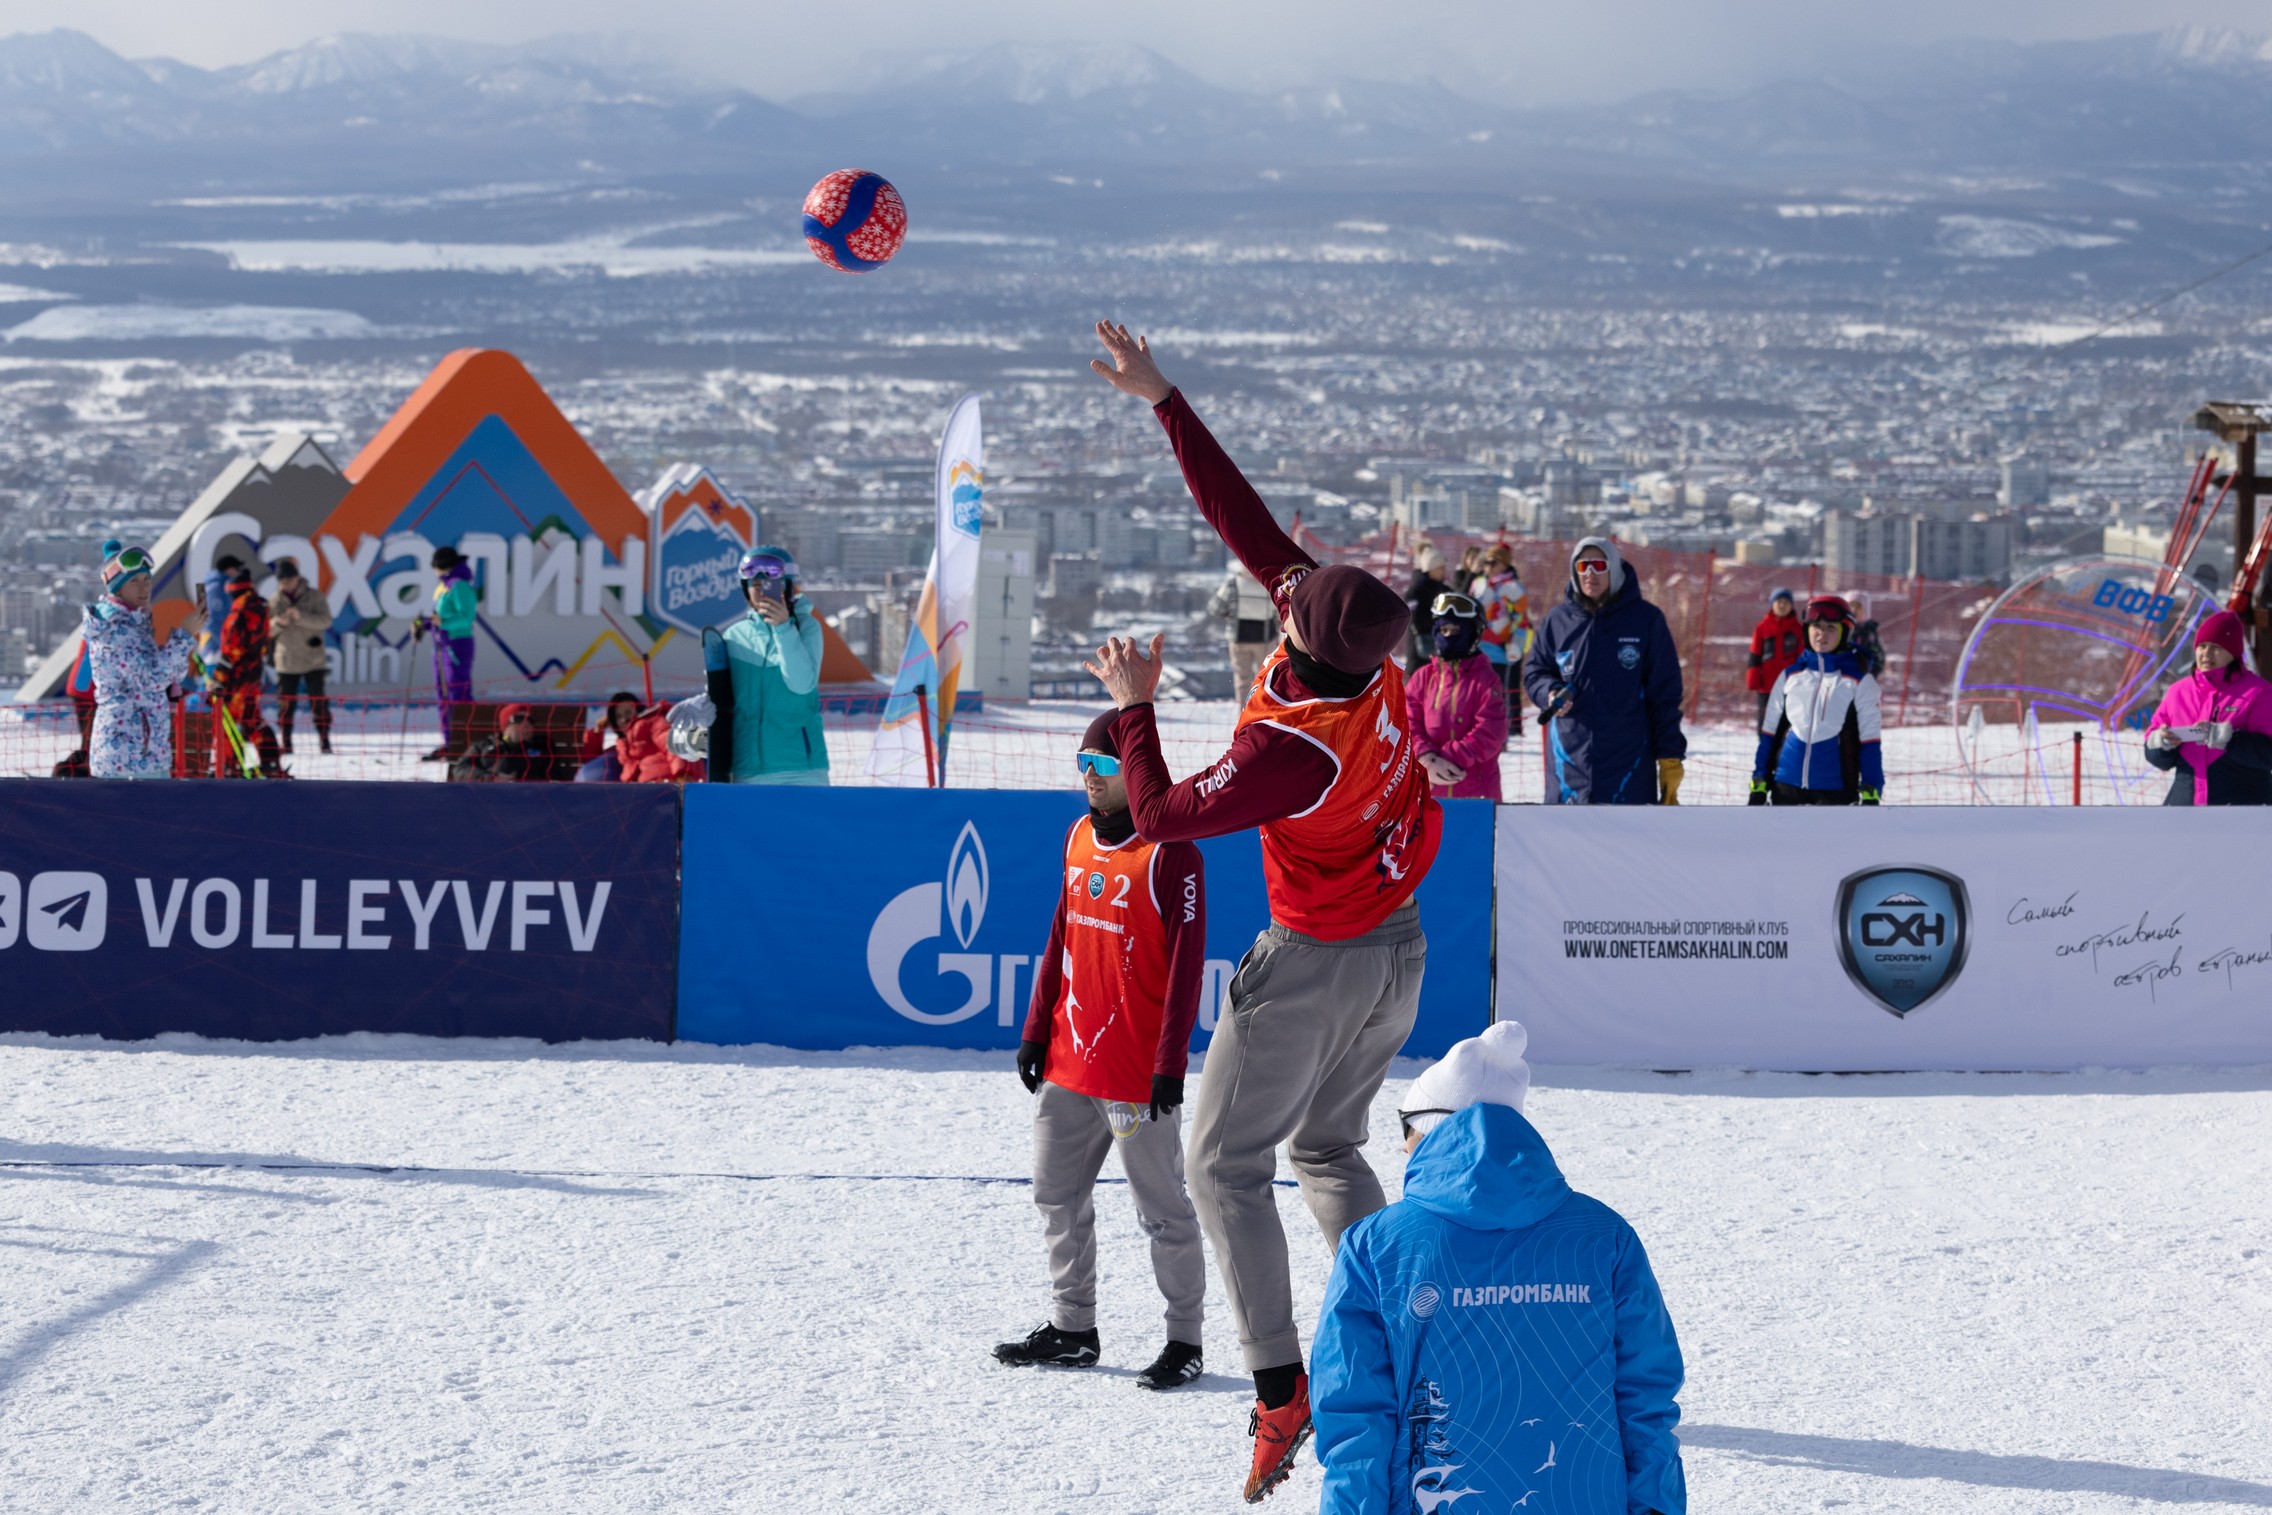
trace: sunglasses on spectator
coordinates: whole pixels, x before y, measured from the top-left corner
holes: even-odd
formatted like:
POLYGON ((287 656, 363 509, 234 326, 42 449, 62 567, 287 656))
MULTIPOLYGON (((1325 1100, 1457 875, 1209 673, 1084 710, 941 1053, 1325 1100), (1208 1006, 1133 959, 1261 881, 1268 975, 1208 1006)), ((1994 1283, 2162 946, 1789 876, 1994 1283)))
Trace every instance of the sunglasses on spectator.
POLYGON ((1104 777, 1118 776, 1121 771, 1121 762, 1116 756, 1084 751, 1077 754, 1077 769, 1084 776, 1094 774, 1104 777))
POLYGON ((750 577, 762 576, 768 579, 778 580, 786 576, 786 565, 778 559, 760 558, 751 561, 745 567, 745 574, 750 577))
POLYGON ((1478 606, 1471 597, 1455 592, 1442 592, 1435 597, 1431 605, 1431 613, 1436 616, 1474 617, 1479 614, 1478 606))

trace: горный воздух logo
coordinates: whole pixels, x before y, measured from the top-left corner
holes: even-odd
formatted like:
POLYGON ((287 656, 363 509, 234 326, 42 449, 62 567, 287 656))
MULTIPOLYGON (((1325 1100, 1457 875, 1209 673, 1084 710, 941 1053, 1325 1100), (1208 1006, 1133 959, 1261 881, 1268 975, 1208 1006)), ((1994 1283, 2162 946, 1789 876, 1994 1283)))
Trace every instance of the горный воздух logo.
POLYGON ((1836 908, 1839 959, 1853 982, 1895 1017, 1902 1017, 1943 993, 1961 973, 1968 951, 1969 903, 1964 882, 1953 874, 1929 867, 1910 865, 1873 868, 1849 876, 1840 884, 1836 908))

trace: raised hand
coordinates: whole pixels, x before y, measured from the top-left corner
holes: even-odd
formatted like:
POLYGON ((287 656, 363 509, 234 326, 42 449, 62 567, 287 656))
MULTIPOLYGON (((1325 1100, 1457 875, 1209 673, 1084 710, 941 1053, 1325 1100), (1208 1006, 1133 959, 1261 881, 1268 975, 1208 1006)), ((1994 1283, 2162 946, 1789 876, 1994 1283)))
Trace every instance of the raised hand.
POLYGON ((1091 368, 1119 390, 1155 405, 1166 400, 1174 388, 1164 377, 1151 356, 1146 338, 1131 335, 1126 326, 1099 320, 1095 327, 1096 334, 1112 361, 1092 360, 1091 368))
POLYGON ((1148 653, 1131 638, 1111 637, 1083 667, 1099 679, 1118 708, 1124 709, 1153 701, 1163 668, 1164 634, 1155 634, 1148 653))

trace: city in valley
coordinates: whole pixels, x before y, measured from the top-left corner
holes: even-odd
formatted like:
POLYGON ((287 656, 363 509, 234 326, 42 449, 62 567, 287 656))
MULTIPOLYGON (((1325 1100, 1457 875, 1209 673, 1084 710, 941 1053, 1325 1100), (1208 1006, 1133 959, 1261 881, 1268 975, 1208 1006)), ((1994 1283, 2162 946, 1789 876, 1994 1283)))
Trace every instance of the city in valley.
MULTIPOLYGON (((1142 330, 1282 519, 1401 578, 1415 536, 1573 538, 1589 531, 1756 564, 1994 583, 2067 555, 2161 556, 2192 457, 2214 441, 2189 425, 2201 401, 2257 393, 2265 377, 2254 268, 2136 317, 2127 312, 2249 248, 2251 166, 2148 176, 2107 143, 2104 162, 2044 160, 2051 147, 2014 139, 1993 175, 1954 151, 1827 145, 1816 158, 1710 158, 1717 118, 1684 105, 1695 151, 1679 172, 1640 150, 1603 175, 1565 151, 1567 133, 1662 119, 1662 101, 1568 113, 1405 123, 1389 158, 1356 156, 1347 120, 1153 160, 1083 139, 951 167, 928 137, 895 170, 912 206, 908 251, 884 273, 848 280, 815 264, 797 236, 796 199, 828 139, 822 101, 743 156, 707 146, 676 176, 628 150, 611 166, 555 144, 523 167, 421 142, 382 174, 321 133, 260 159, 211 124, 193 175, 139 170, 97 196, 65 180, 69 151, 0 158, 14 186, 0 244, 0 669, 35 663, 74 625, 104 536, 153 537, 233 459, 303 430, 345 464, 447 351, 482 345, 516 352, 631 490, 678 462, 703 463, 760 510, 763 535, 795 551, 811 596, 873 667, 889 674, 930 549, 937 433, 958 394, 985 395, 988 523, 1031 579, 1033 691, 1077 693, 1080 656, 1103 630, 1167 633, 1183 696, 1225 697, 1231 680, 1204 607, 1226 568, 1151 421, 1088 374, 1091 322, 1106 315, 1142 330), (1446 192, 1455 170, 1490 192, 1446 192)), ((369 57, 341 38, 267 59, 263 99, 381 82, 434 89, 497 58, 369 57)), ((2265 66, 2211 38, 2121 39, 2195 91, 2244 88, 2265 66)), ((140 69, 178 93, 178 76, 59 33, 0 39, 1 57, 85 70, 140 69)), ((60 108, 21 81, 0 94, 54 136, 60 108)), ((1137 54, 1160 87, 1239 99, 1137 54)), ((2230 533, 2212 533, 2196 572, 2230 577, 2230 533)), ((861 151, 892 152, 891 121, 867 119, 861 151)), ((1081 56, 1018 65, 1072 79, 1081 56)), ((203 99, 252 79, 206 74, 203 99)), ((1769 107, 1738 95, 1719 115, 1769 107)))

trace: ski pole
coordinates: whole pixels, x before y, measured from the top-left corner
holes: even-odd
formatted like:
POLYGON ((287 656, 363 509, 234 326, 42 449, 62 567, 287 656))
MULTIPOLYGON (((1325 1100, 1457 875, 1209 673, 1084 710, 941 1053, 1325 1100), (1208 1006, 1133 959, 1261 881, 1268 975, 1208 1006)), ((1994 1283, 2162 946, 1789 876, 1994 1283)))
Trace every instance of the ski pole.
POLYGON ((398 755, 407 744, 408 706, 412 682, 415 676, 414 650, 419 639, 418 629, 423 622, 413 619, 411 632, 407 635, 401 650, 405 673, 404 685, 400 701, 401 715, 398 731, 398 755))

